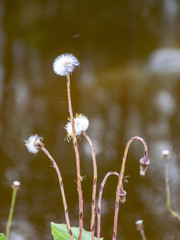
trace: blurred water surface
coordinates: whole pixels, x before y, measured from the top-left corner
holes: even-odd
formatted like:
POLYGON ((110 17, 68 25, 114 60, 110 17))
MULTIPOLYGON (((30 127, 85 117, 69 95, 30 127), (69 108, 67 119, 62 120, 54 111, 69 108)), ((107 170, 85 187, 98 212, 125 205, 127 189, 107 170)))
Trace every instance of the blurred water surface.
MULTIPOLYGON (((90 119, 90 125, 88 133, 94 144, 97 156, 98 172, 98 188, 105 174, 110 170, 119 171, 126 142, 133 136, 138 135, 144 138, 148 144, 151 163, 145 178, 139 178, 139 160, 143 154, 143 148, 139 142, 133 144, 129 152, 125 175, 128 176, 128 183, 124 183, 124 187, 128 194, 126 203, 120 206, 118 226, 118 239, 140 239, 140 234, 136 231, 135 220, 144 219, 145 231, 147 239, 180 240, 179 223, 169 215, 165 206, 164 165, 161 156, 161 151, 167 148, 170 152, 169 173, 173 208, 180 212, 180 203, 179 199, 180 179, 179 147, 180 139, 179 125, 180 117, 180 77, 178 69, 180 65, 179 49, 180 45, 180 2, 176 0, 151 1, 147 0, 135 1, 83 1, 61 0, 11 1, 1 0, 0 5, 0 157, 0 231, 5 232, 6 225, 11 197, 11 185, 14 180, 21 180, 22 186, 19 192, 12 227, 11 240, 40 239, 47 240, 52 238, 50 231, 50 220, 59 223, 65 222, 60 192, 55 171, 51 168, 49 160, 40 152, 36 156, 31 154, 25 149, 24 142, 29 136, 36 133, 44 137, 44 144, 56 160, 62 172, 71 221, 71 225, 78 226, 78 198, 76 188, 76 168, 72 143, 64 141, 66 134, 64 127, 67 121, 68 115, 65 78, 56 76, 52 69, 52 63, 55 57, 64 52, 71 52, 80 60, 80 66, 71 76, 73 108, 74 113, 84 113, 90 119)), ((84 227, 89 231, 91 208, 92 173, 92 163, 90 150, 85 140, 82 136, 79 142, 79 147, 81 159, 81 173, 87 177, 82 183, 84 196, 84 227)), ((102 213, 102 235, 105 239, 111 239, 112 233, 115 195, 117 179, 113 176, 107 183, 104 193, 102 213)))

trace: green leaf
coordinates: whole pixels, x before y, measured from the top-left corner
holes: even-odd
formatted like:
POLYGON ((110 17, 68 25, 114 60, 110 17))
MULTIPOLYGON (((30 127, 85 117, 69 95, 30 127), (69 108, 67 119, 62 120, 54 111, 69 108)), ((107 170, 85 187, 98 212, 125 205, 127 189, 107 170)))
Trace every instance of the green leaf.
POLYGON ((2 233, 0 233, 0 240, 6 240, 5 235, 2 233))
POLYGON ((54 238, 54 240, 66 240, 70 239, 69 234, 68 236, 68 232, 65 224, 56 224, 52 222, 51 221, 51 226, 52 234, 54 238))
MULTIPOLYGON (((69 240, 70 238, 68 234, 68 232, 67 228, 65 224, 58 224, 51 222, 51 226, 52 234, 54 238, 54 240, 69 240)), ((72 230, 73 238, 74 240, 78 240, 79 231, 79 227, 72 227, 71 230, 72 230)), ((83 237, 83 240, 91 240, 91 232, 85 231, 84 228, 82 233, 83 237)), ((94 236, 94 240, 97 240, 96 236, 95 238, 94 236)), ((100 238, 100 240, 103 240, 103 238, 100 238)))

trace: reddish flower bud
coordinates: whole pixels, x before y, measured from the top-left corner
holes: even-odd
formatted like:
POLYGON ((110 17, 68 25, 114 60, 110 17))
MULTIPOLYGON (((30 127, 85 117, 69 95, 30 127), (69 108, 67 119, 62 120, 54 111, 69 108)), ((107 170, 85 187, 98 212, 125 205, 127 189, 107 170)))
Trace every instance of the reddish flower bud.
POLYGON ((126 195, 127 195, 126 191, 122 188, 121 187, 120 194, 120 202, 123 203, 126 201, 126 195))
POLYGON ((145 176, 145 174, 147 170, 149 163, 150 165, 150 160, 147 158, 144 157, 140 159, 140 176, 145 176))

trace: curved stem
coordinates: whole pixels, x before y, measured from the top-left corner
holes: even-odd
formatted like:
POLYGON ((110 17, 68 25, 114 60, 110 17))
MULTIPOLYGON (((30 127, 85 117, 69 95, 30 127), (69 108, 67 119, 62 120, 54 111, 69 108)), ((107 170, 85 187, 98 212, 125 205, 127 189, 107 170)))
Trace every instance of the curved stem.
POLYGON ((95 239, 94 238, 95 226, 95 222, 96 202, 95 204, 96 198, 97 181, 97 168, 96 157, 94 147, 92 142, 87 133, 83 131, 83 134, 87 140, 91 149, 93 164, 93 183, 92 200, 92 206, 91 223, 91 240, 95 239))
POLYGON ((42 143, 41 143, 39 147, 40 147, 40 148, 47 156, 50 160, 53 165, 53 166, 55 169, 58 177, 59 183, 60 188, 63 202, 65 216, 66 222, 67 227, 69 236, 70 236, 70 240, 73 240, 73 237, 70 225, 69 215, 68 214, 68 210, 65 194, 62 178, 61 173, 55 161, 48 151, 47 150, 42 143))
POLYGON ((134 140, 138 140, 141 141, 144 146, 144 156, 147 160, 148 158, 148 149, 145 140, 142 138, 137 136, 132 138, 127 142, 126 149, 125 147, 123 158, 120 172, 119 179, 116 192, 115 210, 114 220, 113 235, 112 239, 115 240, 116 240, 117 230, 117 224, 118 218, 119 206, 120 194, 120 190, 122 186, 122 180, 124 175, 126 160, 128 151, 131 144, 134 140))
POLYGON ((97 217, 98 215, 97 220, 97 240, 99 240, 100 236, 101 218, 101 209, 102 197, 104 186, 108 177, 111 175, 115 175, 119 177, 119 174, 117 172, 113 172, 111 171, 107 173, 104 178, 100 186, 99 196, 98 201, 98 210, 97 217))
POLYGON ((67 74, 66 78, 67 84, 67 88, 68 104, 68 108, 70 116, 71 124, 72 128, 73 142, 75 154, 76 159, 77 177, 77 188, 79 200, 79 234, 78 239, 81 240, 82 240, 82 236, 83 222, 83 196, 81 184, 81 180, 80 163, 80 159, 78 147, 78 144, 76 136, 74 124, 74 120, 72 106, 71 100, 70 85, 70 74, 67 74))

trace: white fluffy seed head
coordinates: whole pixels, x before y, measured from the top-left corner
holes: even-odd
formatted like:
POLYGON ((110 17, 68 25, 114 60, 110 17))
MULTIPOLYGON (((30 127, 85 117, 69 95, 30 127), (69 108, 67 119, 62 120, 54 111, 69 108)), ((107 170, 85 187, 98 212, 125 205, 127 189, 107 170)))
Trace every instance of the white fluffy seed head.
POLYGON ((35 135, 33 135, 29 137, 27 141, 25 141, 25 144, 29 152, 33 153, 34 154, 38 153, 40 144, 42 143, 43 138, 38 136, 37 134, 35 135))
MULTIPOLYGON (((74 119, 75 130, 76 136, 80 135, 82 132, 87 130, 89 126, 89 122, 88 118, 81 114, 76 114, 76 117, 74 119)), ((67 132, 68 136, 73 136, 72 129, 71 121, 70 121, 66 124, 65 128, 67 132)))
POLYGON ((73 71, 77 65, 78 66, 79 66, 79 62, 77 58, 72 54, 68 53, 64 53, 66 54, 63 54, 59 56, 54 60, 53 65, 53 69, 56 74, 61 76, 65 76, 69 73, 73 72, 73 71))

